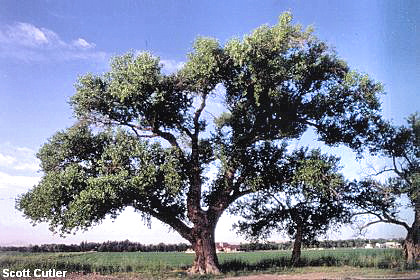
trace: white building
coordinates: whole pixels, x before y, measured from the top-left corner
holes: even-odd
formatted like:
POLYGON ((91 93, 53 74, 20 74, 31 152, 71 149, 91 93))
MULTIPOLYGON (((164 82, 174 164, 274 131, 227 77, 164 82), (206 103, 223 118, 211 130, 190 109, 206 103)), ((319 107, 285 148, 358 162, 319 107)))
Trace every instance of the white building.
POLYGON ((384 243, 376 243, 375 246, 375 248, 386 248, 384 243))
POLYGON ((400 243, 398 242, 385 242, 385 248, 400 248, 402 247, 400 243))
POLYGON ((373 247, 371 243, 367 243, 369 244, 366 244, 364 248, 367 249, 372 249, 373 247))

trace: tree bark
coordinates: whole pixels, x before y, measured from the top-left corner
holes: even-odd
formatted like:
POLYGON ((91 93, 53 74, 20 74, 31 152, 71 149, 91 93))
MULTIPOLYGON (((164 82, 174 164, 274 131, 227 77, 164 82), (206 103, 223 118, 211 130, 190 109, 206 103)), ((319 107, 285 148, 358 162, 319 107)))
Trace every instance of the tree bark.
POLYGON ((195 227, 193 230, 193 237, 194 241, 192 242, 193 248, 195 252, 195 259, 191 268, 189 272, 196 274, 220 274, 218 259, 216 253, 215 241, 214 236, 215 226, 209 228, 205 227, 195 227))
POLYGON ((416 265, 420 265, 420 212, 419 205, 416 205, 415 214, 415 219, 412 226, 408 231, 406 238, 404 242, 404 251, 407 265, 411 267, 415 267, 416 265))
POLYGON ((302 237, 303 233, 302 232, 302 227, 301 225, 297 225, 296 233, 293 248, 291 261, 292 265, 297 265, 300 260, 301 255, 302 237))

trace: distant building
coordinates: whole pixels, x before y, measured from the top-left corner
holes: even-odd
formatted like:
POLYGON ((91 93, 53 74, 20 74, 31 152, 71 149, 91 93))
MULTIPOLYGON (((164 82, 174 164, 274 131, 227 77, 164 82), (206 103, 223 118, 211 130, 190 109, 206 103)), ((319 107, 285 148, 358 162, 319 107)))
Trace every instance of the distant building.
POLYGON ((385 248, 400 248, 402 247, 400 243, 398 242, 385 242, 385 248))
MULTIPOLYGON (((234 252, 238 252, 240 248, 240 245, 235 245, 224 242, 220 242, 216 243, 216 252, 219 253, 223 252, 227 253, 234 252)), ((190 248, 186 250, 185 253, 189 253, 193 254, 196 252, 191 248, 190 248)))
POLYGON ((385 244, 383 243, 376 243, 375 246, 375 248, 386 248, 385 244))
POLYGON ((239 251, 240 247, 240 245, 235 245, 224 242, 220 242, 216 243, 216 252, 224 252, 228 253, 231 252, 235 252, 239 251))
POLYGON ((367 249, 372 249, 373 247, 371 243, 367 243, 369 244, 366 244, 364 248, 367 249))
POLYGON ((388 242, 382 243, 376 242, 378 243, 373 244, 369 243, 364 246, 364 248, 368 249, 375 248, 400 248, 402 247, 400 243, 399 242, 389 241, 388 242))

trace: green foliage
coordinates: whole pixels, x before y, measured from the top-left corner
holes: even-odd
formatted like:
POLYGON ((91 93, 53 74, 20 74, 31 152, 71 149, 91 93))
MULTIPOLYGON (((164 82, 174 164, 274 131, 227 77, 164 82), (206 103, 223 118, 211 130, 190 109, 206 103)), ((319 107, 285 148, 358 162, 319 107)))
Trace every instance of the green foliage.
MULTIPOLYGON (((76 93, 70 100, 77 121, 75 125, 54 135, 40 150, 38 154, 44 174, 40 183, 17 200, 17 208, 34 222, 49 222, 52 230, 64 233, 87 228, 98 223, 108 215, 114 217, 128 205, 143 213, 146 219, 154 217, 169 225, 190 241, 194 241, 194 227, 206 225, 213 228, 225 209, 241 196, 278 185, 290 172, 286 166, 287 140, 298 138, 311 127, 315 128, 320 140, 330 145, 344 144, 358 151, 376 140, 375 136, 382 127, 378 97, 382 94, 381 85, 366 76, 352 71, 328 46, 313 35, 311 28, 304 30, 298 25, 293 25, 291 13, 284 13, 275 26, 263 26, 240 39, 232 39, 223 46, 215 39, 202 37, 197 39, 183 68, 171 75, 162 74, 159 58, 147 53, 131 53, 112 59, 109 71, 102 75, 88 74, 81 76, 76 84, 76 93), (207 96, 216 93, 226 106, 217 117, 216 126, 211 126, 202 114, 207 105, 207 96), (209 165, 220 168, 214 181, 207 180, 203 173, 209 165), (222 86, 226 91, 215 91, 216 86, 222 86)), ((319 180, 311 177, 302 180, 319 180)))
POLYGON ((220 66, 224 58, 223 56, 223 52, 217 40, 210 38, 200 37, 196 39, 193 47, 194 51, 188 55, 189 60, 181 70, 180 75, 187 85, 188 90, 196 92, 207 93, 213 90, 216 85, 221 81, 223 73, 220 73, 224 70, 220 66))
POLYGON ((281 166, 272 164, 271 169, 280 169, 280 174, 287 174, 270 187, 256 193, 237 202, 231 212, 242 215, 243 219, 235 225, 239 233, 251 240, 269 237, 273 230, 284 231, 292 238, 297 238, 298 228, 304 243, 309 244, 318 236, 325 233, 331 227, 343 223, 349 222, 351 211, 346 198, 350 193, 347 183, 339 172, 338 158, 321 154, 320 150, 309 151, 302 148, 284 157, 285 161, 281 166))
POLYGON ((390 125, 386 126, 381 132, 375 150, 383 156, 393 162, 373 176, 353 183, 353 204, 357 206, 356 214, 361 215, 369 215, 374 218, 361 229, 376 223, 390 223, 404 227, 407 231, 407 235, 404 242, 404 248, 407 264, 415 267, 418 263, 420 259, 420 156, 420 121, 417 113, 408 118, 408 126, 395 127, 390 125), (398 216, 401 208, 400 199, 407 197, 409 202, 407 206, 413 210, 414 214, 414 221, 410 224, 398 216), (384 182, 379 182, 372 177, 388 172, 389 178, 384 182))
POLYGON ((185 188, 185 176, 180 168, 179 160, 176 152, 172 149, 163 149, 159 143, 151 144, 142 141, 122 130, 114 131, 108 130, 95 135, 86 126, 77 125, 64 132, 57 133, 40 151, 38 155, 42 162, 42 167, 46 173, 39 184, 31 191, 19 198, 18 207, 35 222, 50 221, 51 230, 66 233, 73 229, 85 229, 101 221, 108 213, 115 217, 124 207, 130 205, 138 209, 153 209, 162 203, 175 214, 182 218, 185 210, 179 200, 179 195, 185 188))
POLYGON ((393 159, 399 163, 393 166, 393 171, 396 176, 390 179, 388 183, 394 194, 407 194, 411 201, 413 208, 420 197, 420 121, 419 114, 417 113, 410 116, 407 121, 409 126, 399 128, 396 130, 392 131, 392 138, 383 144, 385 149, 384 153, 393 159))
MULTIPOLYGON (((412 208, 415 212, 420 213, 420 134, 420 121, 417 113, 409 117, 407 126, 396 127, 390 126, 382 132, 376 147, 377 151, 385 157, 391 159, 391 164, 379 172, 379 174, 386 173, 391 174, 385 182, 380 182, 371 177, 360 181, 354 187, 354 204, 359 206, 363 210, 365 214, 372 214, 381 219, 385 222, 398 224, 404 226, 408 229, 409 225, 401 221, 398 217, 399 208, 398 200, 402 195, 406 195, 410 202, 408 206, 412 208)), ((418 230, 420 223, 419 216, 417 213, 413 225, 413 230, 418 230)))
POLYGON ((191 98, 184 93, 182 88, 178 89, 177 80, 172 76, 165 76, 161 74, 161 69, 159 65, 159 59, 148 53, 142 53, 135 57, 131 52, 120 57, 115 57, 111 63, 111 70, 103 75, 97 76, 90 74, 80 77, 76 85, 76 94, 70 99, 77 118, 108 124, 119 124, 128 126, 131 122, 148 123, 153 126, 171 128, 175 127, 179 123, 185 123, 183 111, 187 110, 191 102, 191 98))

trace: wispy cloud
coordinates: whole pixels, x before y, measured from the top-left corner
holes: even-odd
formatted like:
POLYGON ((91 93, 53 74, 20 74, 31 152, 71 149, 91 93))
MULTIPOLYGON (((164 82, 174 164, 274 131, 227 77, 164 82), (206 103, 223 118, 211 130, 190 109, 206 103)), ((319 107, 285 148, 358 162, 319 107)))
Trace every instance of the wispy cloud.
POLYGON ((0 57, 9 58, 27 61, 58 60, 89 59, 105 59, 106 53, 95 50, 96 45, 83 38, 77 38, 69 42, 62 40, 58 34, 53 31, 46 28, 35 26, 29 23, 21 22, 13 24, 0 26, 0 57))
POLYGON ((5 155, 0 153, 0 166, 10 166, 16 162, 16 158, 13 158, 15 157, 9 155, 5 155))
POLYGON ((33 186, 39 181, 40 177, 34 176, 13 175, 5 173, 0 171, 0 189, 24 190, 28 189, 33 186))
POLYGON ((9 196, 27 190, 36 184, 40 180, 40 175, 36 172, 40 170, 39 161, 35 155, 35 151, 26 147, 21 147, 8 143, 0 143, 0 198, 4 198, 6 193, 9 196))
POLYGON ((72 44, 73 46, 83 49, 87 49, 94 48, 95 46, 95 44, 87 42, 85 39, 79 38, 78 39, 73 41, 72 44))
POLYGON ((39 160, 35 156, 35 151, 25 147, 18 147, 13 145, 9 143, 0 144, 0 171, 4 171, 9 173, 11 171, 19 171, 28 173, 30 172, 32 173, 37 171, 40 169, 39 164, 39 160))

